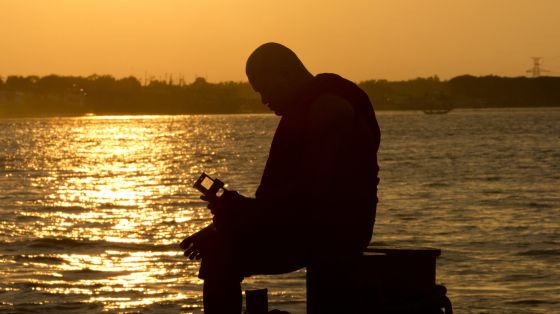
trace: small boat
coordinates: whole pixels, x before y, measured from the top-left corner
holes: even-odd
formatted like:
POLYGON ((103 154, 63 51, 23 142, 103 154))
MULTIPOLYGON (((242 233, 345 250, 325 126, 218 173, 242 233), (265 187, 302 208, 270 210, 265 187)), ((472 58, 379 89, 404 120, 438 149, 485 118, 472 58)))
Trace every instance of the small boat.
POLYGON ((426 114, 445 114, 452 110, 452 108, 440 108, 438 109, 425 109, 422 111, 426 114))
POLYGON ((445 114, 452 110, 453 106, 450 104, 448 96, 441 92, 439 93, 425 95, 422 103, 423 103, 422 107, 423 107, 422 111, 426 114, 445 114))

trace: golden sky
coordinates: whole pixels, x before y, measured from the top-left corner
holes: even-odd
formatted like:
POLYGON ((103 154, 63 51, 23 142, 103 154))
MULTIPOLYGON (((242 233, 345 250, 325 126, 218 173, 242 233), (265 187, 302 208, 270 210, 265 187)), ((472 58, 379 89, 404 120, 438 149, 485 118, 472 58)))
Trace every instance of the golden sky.
POLYGON ((280 42, 293 49, 313 73, 336 72, 352 80, 381 79, 398 80, 437 75, 445 79, 464 74, 519 76, 532 66, 531 56, 543 56, 543 67, 553 70, 550 75, 560 75, 560 0, 552 0, 260 0, 0 0, 0 76, 61 74, 67 75, 111 74, 118 77, 130 75, 163 77, 167 73, 176 78, 182 75, 188 83, 198 76, 204 76, 210 81, 245 80, 244 63, 250 52, 260 44, 269 41, 280 42))

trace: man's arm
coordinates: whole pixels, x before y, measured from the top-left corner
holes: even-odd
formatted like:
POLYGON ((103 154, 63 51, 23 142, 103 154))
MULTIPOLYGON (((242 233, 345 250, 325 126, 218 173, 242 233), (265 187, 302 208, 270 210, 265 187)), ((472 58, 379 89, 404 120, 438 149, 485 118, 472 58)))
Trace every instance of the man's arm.
POLYGON ((302 155, 305 173, 301 173, 306 179, 301 188, 306 194, 301 194, 295 199, 272 200, 247 198, 233 192, 226 193, 222 199, 209 205, 215 214, 214 221, 218 230, 225 225, 234 228, 244 225, 260 224, 264 222, 281 224, 286 221, 305 220, 312 218, 304 216, 310 211, 302 211, 301 209, 325 200, 325 196, 337 186, 341 182, 335 182, 335 171, 340 173, 341 169, 335 169, 338 156, 341 151, 341 147, 346 135, 352 127, 355 113, 352 106, 342 98, 332 95, 321 95, 312 105, 310 112, 309 126, 305 135, 307 144, 302 155))
POLYGON ((301 135, 306 137, 306 146, 302 155, 303 169, 301 176, 305 178, 305 182, 293 182, 299 185, 298 189, 302 193, 289 199, 278 199, 272 200, 247 198, 232 194, 231 202, 224 200, 224 210, 216 210, 220 213, 215 216, 215 222, 219 228, 220 221, 233 224, 237 221, 241 224, 280 223, 298 221, 307 221, 313 218, 305 216, 312 213, 308 210, 301 210, 310 206, 315 206, 319 203, 327 201, 326 196, 336 191, 341 182, 335 182, 337 174, 344 169, 336 169, 337 158, 341 153, 343 143, 353 126, 355 115, 352 105, 339 96, 325 94, 319 97, 311 106, 307 132, 301 135))
POLYGON ((339 96, 326 94, 319 97, 312 105, 310 116, 309 137, 308 141, 309 145, 304 153, 304 160, 308 174, 311 179, 312 183, 310 187, 311 197, 323 197, 331 190, 341 183, 335 181, 335 173, 343 170, 341 169, 336 169, 337 158, 342 152, 343 143, 351 129, 355 120, 355 113, 351 104, 339 96))

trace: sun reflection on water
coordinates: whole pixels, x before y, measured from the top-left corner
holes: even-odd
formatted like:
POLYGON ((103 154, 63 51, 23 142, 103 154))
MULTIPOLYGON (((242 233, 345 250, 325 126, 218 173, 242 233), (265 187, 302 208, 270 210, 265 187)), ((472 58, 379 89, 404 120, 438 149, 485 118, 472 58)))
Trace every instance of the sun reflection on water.
MULTIPOLYGON (((210 214, 191 186, 203 170, 210 173, 233 175, 226 181, 239 182, 240 192, 251 194, 259 180, 254 167, 264 167, 264 155, 259 161, 250 150, 241 167, 229 163, 241 155, 237 147, 230 145, 250 138, 260 142, 241 148, 266 153, 261 141, 269 142, 273 133, 254 133, 254 125, 247 125, 247 117, 236 120, 230 117, 178 116, 115 116, 78 118, 22 120, 4 145, 6 154, 5 175, 0 175, 1 183, 15 199, 7 203, 0 198, 0 216, 9 218, 0 222, 0 239, 5 245, 0 256, 1 273, 5 279, 0 285, 0 305, 37 307, 41 309, 50 306, 82 307, 83 312, 115 311, 134 312, 140 311, 201 313, 201 280, 197 277, 198 263, 186 260, 178 249, 178 243, 187 235, 210 222, 210 214), (241 174, 239 169, 250 169, 251 175, 241 174), (26 297, 11 298, 10 295, 26 297)), ((266 130, 277 120, 258 117, 251 120, 267 124, 266 130)))
POLYGON ((167 123, 150 124, 156 117, 135 116, 131 117, 90 117, 74 120, 63 128, 53 125, 48 126, 32 140, 33 146, 18 148, 18 153, 27 156, 27 166, 42 172, 30 181, 30 186, 39 190, 42 195, 34 195, 25 201, 28 206, 20 217, 28 217, 28 228, 33 232, 27 254, 13 257, 12 264, 17 259, 27 259, 12 270, 13 274, 24 272, 30 276, 25 281, 33 284, 37 300, 59 295, 71 296, 78 302, 102 304, 105 310, 141 308, 148 305, 170 303, 182 300, 180 308, 198 309, 200 302, 200 280, 195 277, 197 266, 186 261, 176 246, 180 239, 209 219, 208 214, 194 209, 200 207, 200 201, 190 194, 190 183, 199 170, 190 156, 199 149, 184 139, 178 139, 173 128, 174 119, 170 117, 167 123), (178 170, 188 176, 183 178, 176 175, 178 170))

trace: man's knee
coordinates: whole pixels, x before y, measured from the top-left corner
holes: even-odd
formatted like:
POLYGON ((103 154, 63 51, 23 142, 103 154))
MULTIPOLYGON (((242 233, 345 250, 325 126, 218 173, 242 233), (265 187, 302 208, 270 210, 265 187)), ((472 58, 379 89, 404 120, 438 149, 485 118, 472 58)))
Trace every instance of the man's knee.
POLYGON ((205 280, 232 280, 234 279, 239 281, 243 280, 243 276, 240 265, 239 257, 234 254, 230 249, 222 247, 217 247, 211 252, 204 254, 202 258, 198 278, 205 280))

